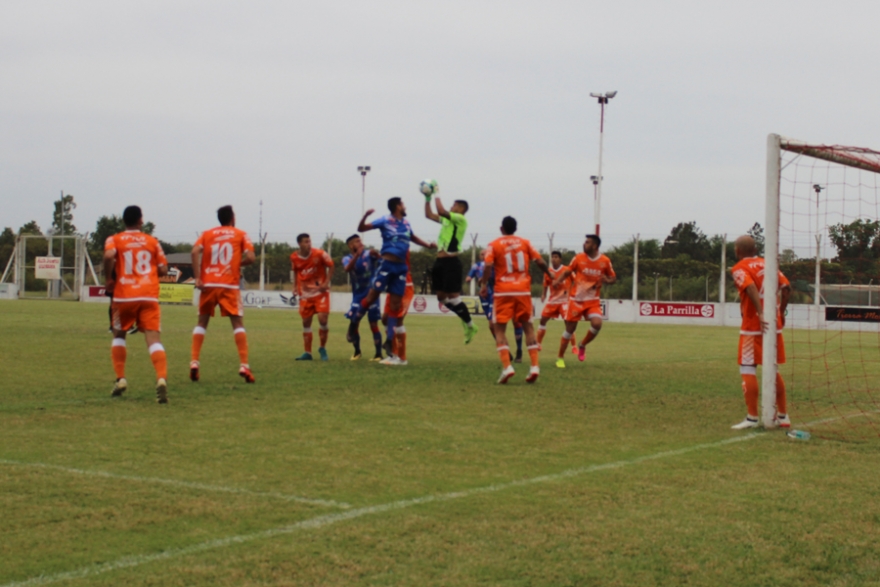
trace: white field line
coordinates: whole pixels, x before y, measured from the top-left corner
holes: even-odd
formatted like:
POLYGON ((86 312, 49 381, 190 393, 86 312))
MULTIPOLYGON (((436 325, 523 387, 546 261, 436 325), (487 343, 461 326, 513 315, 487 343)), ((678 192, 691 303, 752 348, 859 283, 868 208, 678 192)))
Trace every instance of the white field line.
POLYGON ((80 469, 49 464, 28 462, 0 459, 0 465, 8 465, 46 469, 81 475, 136 482, 160 484, 199 490, 237 494, 257 497, 278 499, 284 501, 295 502, 324 507, 332 507, 345 509, 350 508, 350 504, 330 500, 314 499, 305 497, 274 492, 262 492, 233 487, 221 486, 179 480, 116 474, 103 471, 80 469))
POLYGON ((76 570, 49 575, 42 575, 22 581, 8 583, 0 587, 34 587, 68 580, 85 578, 119 570, 230 546, 292 533, 301 530, 317 529, 368 515, 394 511, 424 504, 448 501, 520 487, 566 479, 581 475, 608 470, 612 470, 661 459, 678 456, 697 451, 751 440, 760 437, 762 433, 751 433, 746 435, 640 457, 603 464, 571 469, 558 473, 442 494, 438 494, 349 510, 343 512, 319 516, 289 525, 248 534, 217 539, 186 547, 169 549, 159 553, 125 557, 102 564, 83 567, 76 570))

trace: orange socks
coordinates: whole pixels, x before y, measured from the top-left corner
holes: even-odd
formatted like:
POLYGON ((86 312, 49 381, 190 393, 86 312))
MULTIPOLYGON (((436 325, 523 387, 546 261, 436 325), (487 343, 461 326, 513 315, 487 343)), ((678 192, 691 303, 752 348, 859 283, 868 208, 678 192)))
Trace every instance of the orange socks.
POLYGON ((163 345, 160 343, 153 343, 149 348, 150 357, 158 378, 164 379, 167 378, 167 360, 165 351, 163 345))
POLYGON ((539 364, 539 357, 538 344, 532 345, 527 347, 532 367, 537 367, 539 364))
POLYGON ((571 339, 572 334, 566 331, 562 335, 560 345, 559 353, 558 358, 564 358, 565 352, 571 339))
POLYGON ((758 418, 758 402, 759 388, 756 374, 750 373, 752 374, 741 374, 743 390, 748 415, 754 418, 758 418))
POLYGON ((305 352, 311 354, 312 350, 313 334, 311 328, 304 328, 303 333, 304 344, 304 348, 305 352))
POLYGON ((329 333, 329 328, 325 326, 319 326, 319 335, 320 347, 325 348, 327 341, 329 333))
POLYGON ((501 359, 502 364, 505 370, 506 369, 511 366, 511 357, 510 359, 509 345, 505 344, 497 347, 497 350, 501 359))
POLYGON ((126 340, 121 338, 114 338, 112 342, 111 351, 111 357, 114 370, 117 378, 125 378, 125 366, 127 354, 126 340))
POLYGON ((777 414, 787 414, 787 403, 785 383, 780 374, 777 371, 776 378, 776 398, 777 414))
POLYGON ((206 329, 199 326, 196 326, 193 331, 192 339, 191 360, 194 361, 199 361, 200 353, 206 332, 206 329))
POLYGON ((243 365, 248 365, 248 346, 246 332, 244 328, 238 328, 233 331, 235 341, 240 359, 240 363, 243 365))
POLYGON ((581 347, 584 347, 597 337, 599 331, 591 326, 587 334, 580 344, 581 347))

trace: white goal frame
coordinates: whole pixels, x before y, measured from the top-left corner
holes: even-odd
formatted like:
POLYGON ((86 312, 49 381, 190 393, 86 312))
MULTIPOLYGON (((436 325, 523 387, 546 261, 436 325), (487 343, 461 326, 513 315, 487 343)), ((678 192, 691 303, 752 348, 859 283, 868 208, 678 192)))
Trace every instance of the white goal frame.
MULTIPOLYGON (((880 174, 877 164, 868 158, 860 157, 860 153, 876 155, 875 151, 868 149, 815 144, 783 137, 777 134, 769 134, 767 141, 767 158, 765 228, 765 271, 763 287, 765 300, 776 300, 778 293, 780 202, 781 164, 782 150, 880 174)), ((778 366, 776 362, 777 350, 775 311, 771 322, 772 326, 763 334, 763 352, 762 357, 763 367, 761 389, 762 422, 765 428, 775 427, 775 389, 778 366)))

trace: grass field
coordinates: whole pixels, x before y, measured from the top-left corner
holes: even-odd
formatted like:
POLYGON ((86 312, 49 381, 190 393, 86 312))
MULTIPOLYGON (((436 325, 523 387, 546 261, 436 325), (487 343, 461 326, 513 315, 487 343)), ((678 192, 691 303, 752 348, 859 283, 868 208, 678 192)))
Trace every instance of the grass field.
MULTIPOLYGON (((408 321, 410 366, 401 369, 349 361, 342 315, 331 316, 330 363, 294 363, 302 343, 296 313, 258 309, 246 315, 256 385, 245 386, 237 376, 237 358, 228 322, 214 320, 205 341, 200 384, 187 379, 193 308, 163 307, 163 340, 169 355, 169 406, 155 404, 154 375, 141 336, 130 337, 127 396, 113 400, 105 306, 31 301, 0 304, 0 585, 517 585, 880 585, 880 508, 876 442, 791 441, 780 432, 737 433, 728 428, 744 416, 733 329, 607 324, 582 365, 569 359, 567 370, 556 370, 551 361, 562 327, 551 322, 542 357, 542 377, 534 387, 524 383, 525 367, 507 387, 494 385, 500 366, 485 328, 468 348, 462 345, 461 327, 451 318, 411 317, 408 321)), ((793 420, 799 422, 797 389, 792 389, 793 420)))

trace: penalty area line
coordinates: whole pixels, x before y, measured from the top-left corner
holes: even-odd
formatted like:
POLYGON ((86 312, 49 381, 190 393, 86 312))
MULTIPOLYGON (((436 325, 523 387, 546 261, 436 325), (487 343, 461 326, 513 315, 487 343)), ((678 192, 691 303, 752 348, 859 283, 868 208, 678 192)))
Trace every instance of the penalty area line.
POLYGON ((67 580, 86 578, 110 572, 199 553, 229 546, 293 533, 298 531, 318 529, 342 522, 370 515, 400 510, 419 505, 449 501, 521 487, 562 480, 591 473, 622 468, 648 462, 747 441, 763 436, 763 433, 751 433, 716 442, 700 444, 639 457, 602 464, 570 469, 557 473, 447 493, 431 495, 370 506, 319 516, 288 525, 253 533, 216 539, 185 547, 169 549, 160 553, 124 557, 111 562, 84 567, 76 570, 49 575, 42 575, 21 581, 4 584, 0 587, 35 587, 67 580))
POLYGON ((233 487, 223 486, 169 479, 118 474, 96 470, 88 470, 49 464, 0 459, 0 465, 7 465, 46 469, 73 474, 134 482, 158 484, 200 490, 245 495, 255 497, 269 498, 318 506, 347 509, 352 506, 347 503, 330 500, 315 499, 275 492, 263 492, 233 487))

